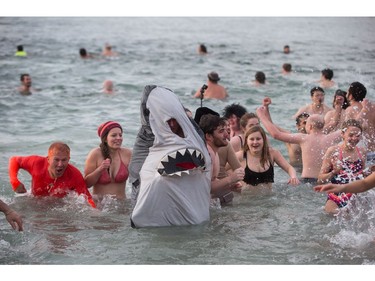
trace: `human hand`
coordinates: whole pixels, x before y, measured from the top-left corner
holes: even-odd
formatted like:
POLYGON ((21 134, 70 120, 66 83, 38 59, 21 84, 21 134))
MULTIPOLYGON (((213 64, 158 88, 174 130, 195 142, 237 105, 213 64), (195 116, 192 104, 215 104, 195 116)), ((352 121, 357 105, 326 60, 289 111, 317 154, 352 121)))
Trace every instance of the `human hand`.
POLYGON ((322 185, 318 185, 314 187, 314 191, 318 192, 333 193, 339 193, 343 187, 343 185, 334 184, 330 183, 322 185))
POLYGON ((264 118, 266 113, 266 107, 264 106, 260 106, 262 107, 258 107, 256 110, 256 113, 259 118, 264 118))
POLYGON ((298 185, 300 184, 300 183, 299 179, 295 177, 293 177, 288 180, 288 184, 295 185, 293 186, 298 185))
POLYGON ((9 210, 9 211, 5 213, 6 218, 7 220, 14 230, 23 231, 23 224, 21 216, 15 211, 12 209, 9 210))
POLYGON ((108 157, 107 159, 103 160, 100 166, 99 167, 100 171, 106 170, 110 168, 111 161, 108 157))
POLYGON ((231 176, 231 181, 232 183, 236 183, 243 180, 245 174, 244 169, 245 168, 240 167, 233 171, 233 173, 231 173, 230 178, 231 176))
POLYGON ((20 183, 15 190, 16 193, 26 193, 27 191, 23 183, 20 183))
POLYGON ((237 182, 231 185, 230 188, 233 192, 241 193, 242 185, 243 184, 239 181, 240 182, 237 182))
POLYGON ((268 106, 272 103, 271 98, 267 97, 266 96, 263 100, 263 106, 267 107, 268 106))

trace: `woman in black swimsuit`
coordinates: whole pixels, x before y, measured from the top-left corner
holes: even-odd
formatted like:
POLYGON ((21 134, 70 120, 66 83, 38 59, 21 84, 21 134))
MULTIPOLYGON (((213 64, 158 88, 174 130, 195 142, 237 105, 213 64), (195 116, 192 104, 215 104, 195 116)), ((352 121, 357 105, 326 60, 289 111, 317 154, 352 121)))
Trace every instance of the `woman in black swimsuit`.
POLYGON ((269 147, 266 135, 263 129, 259 126, 255 125, 247 130, 245 134, 245 141, 243 150, 236 153, 237 156, 241 164, 245 169, 244 185, 242 191, 250 189, 250 190, 257 186, 263 189, 265 187, 271 190, 274 180, 274 164, 276 161, 276 164, 289 174, 290 178, 287 184, 297 185, 300 183, 297 177, 295 170, 282 155, 278 150, 269 147))

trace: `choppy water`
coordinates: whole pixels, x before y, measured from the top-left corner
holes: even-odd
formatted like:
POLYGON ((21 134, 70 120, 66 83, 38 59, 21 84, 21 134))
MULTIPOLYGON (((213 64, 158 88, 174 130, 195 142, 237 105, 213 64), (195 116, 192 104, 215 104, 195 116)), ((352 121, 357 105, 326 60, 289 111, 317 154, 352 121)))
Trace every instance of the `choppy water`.
MULTIPOLYGON (((25 222, 25 231, 21 233, 13 232, 1 214, 0 219, 0 264, 322 264, 375 264, 374 191, 359 195, 347 212, 334 219, 322 212, 326 196, 312 192, 312 186, 287 187, 286 174, 276 168, 276 181, 272 194, 236 197, 233 205, 220 209, 211 209, 211 222, 200 226, 134 230, 129 225, 130 203, 120 204, 107 199, 97 211, 87 207, 81 199, 73 196, 60 200, 15 195, 8 181, 8 158, 12 155, 45 154, 49 144, 55 140, 66 141, 72 149, 71 162, 82 171, 87 153, 100 143, 96 133, 97 125, 108 120, 117 120, 125 128, 124 145, 132 148, 139 125, 139 104, 144 85, 157 84, 174 90, 184 104, 194 112, 200 105, 200 100, 191 99, 191 94, 205 82, 207 73, 213 70, 221 74, 221 84, 227 87, 230 97, 227 101, 204 101, 204 105, 221 112, 226 105, 237 101, 253 112, 266 94, 274 100, 271 111, 275 123, 289 129, 294 129, 292 117, 298 108, 310 101, 310 89, 320 77, 320 71, 325 67, 333 68, 338 87, 346 90, 351 82, 360 81, 368 88, 368 98, 374 100, 375 54, 374 18, 0 18, 0 198, 22 214, 25 222), (78 55, 79 48, 84 47, 90 52, 99 54, 107 41, 121 56, 111 59, 81 60, 78 55), (30 96, 19 96, 15 90, 19 83, 19 75, 24 72, 31 73, 34 88, 41 89, 30 96), (251 87, 250 82, 258 69, 265 72, 270 85, 260 88, 251 87), (99 92, 104 79, 113 79, 117 93, 111 97, 99 92), (14 58, 15 46, 23 43, 28 54, 27 58, 14 58), (281 65, 286 62, 293 64, 294 73, 287 77, 281 75, 281 65), (198 56, 196 50, 199 43, 206 43, 210 54, 204 57, 198 56), (282 54, 282 46, 290 44, 292 53, 288 55, 282 54)), ((287 156, 285 147, 282 143, 272 140, 272 144, 287 156)), ((326 103, 331 104, 334 90, 327 90, 326 103)), ((26 183, 31 183, 27 173, 21 173, 20 178, 26 183)))

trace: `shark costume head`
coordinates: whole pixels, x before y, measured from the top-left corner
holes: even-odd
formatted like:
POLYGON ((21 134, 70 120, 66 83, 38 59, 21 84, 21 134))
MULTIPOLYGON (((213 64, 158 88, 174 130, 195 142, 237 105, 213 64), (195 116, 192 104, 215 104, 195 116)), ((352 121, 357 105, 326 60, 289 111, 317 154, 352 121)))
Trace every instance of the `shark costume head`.
POLYGON ((146 105, 144 109, 141 104, 142 126, 144 121, 148 122, 153 134, 153 143, 148 152, 140 169, 139 175, 140 189, 132 214, 131 219, 133 227, 148 227, 199 224, 209 220, 211 172, 211 161, 205 143, 198 132, 195 122, 188 117, 183 106, 176 95, 171 90, 161 87, 146 87, 149 91, 145 91, 142 101, 146 105), (173 132, 169 123, 172 118, 182 130, 182 137, 173 132), (145 112, 148 118, 144 118, 145 112))

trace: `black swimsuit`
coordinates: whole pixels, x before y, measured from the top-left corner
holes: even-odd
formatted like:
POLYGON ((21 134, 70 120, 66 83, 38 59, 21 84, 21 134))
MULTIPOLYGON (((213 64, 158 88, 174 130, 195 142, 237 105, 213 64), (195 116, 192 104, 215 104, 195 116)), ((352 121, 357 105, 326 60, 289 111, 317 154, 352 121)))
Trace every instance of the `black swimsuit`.
POLYGON ((244 182, 251 185, 255 186, 261 183, 273 183, 274 181, 274 169, 272 164, 270 162, 270 166, 269 169, 263 172, 258 173, 249 169, 247 162, 247 156, 245 151, 244 156, 246 162, 245 173, 244 182))

